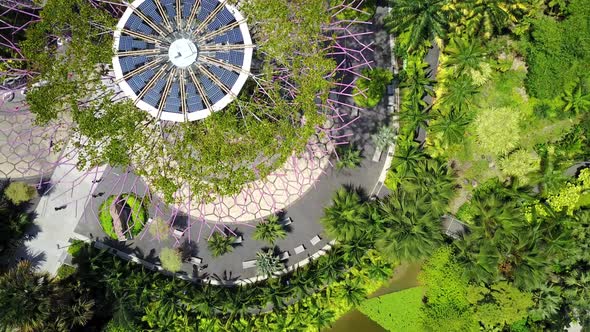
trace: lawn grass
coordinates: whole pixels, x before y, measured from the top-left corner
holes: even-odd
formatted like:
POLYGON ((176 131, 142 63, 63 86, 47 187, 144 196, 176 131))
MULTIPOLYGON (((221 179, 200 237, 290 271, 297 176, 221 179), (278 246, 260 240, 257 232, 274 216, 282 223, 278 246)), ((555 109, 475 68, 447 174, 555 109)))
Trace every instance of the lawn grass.
POLYGON ((412 332, 424 331, 421 324, 421 312, 423 293, 423 287, 415 287, 378 297, 363 302, 359 308, 360 311, 389 331, 412 332))

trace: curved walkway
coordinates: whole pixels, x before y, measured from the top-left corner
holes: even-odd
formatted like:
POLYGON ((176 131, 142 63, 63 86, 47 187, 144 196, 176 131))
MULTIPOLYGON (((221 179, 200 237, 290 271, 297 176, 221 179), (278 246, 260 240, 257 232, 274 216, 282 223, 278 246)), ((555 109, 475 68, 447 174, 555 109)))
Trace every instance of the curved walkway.
MULTIPOLYGON (((146 230, 134 240, 125 242, 118 242, 106 237, 97 220, 97 211, 100 204, 112 194, 119 194, 125 192, 134 192, 141 196, 149 196, 149 190, 143 180, 132 173, 119 169, 108 169, 94 192, 82 218, 75 231, 82 235, 119 250, 119 256, 129 259, 145 261, 149 267, 160 270, 158 257, 161 249, 176 246, 187 246, 192 252, 192 256, 202 259, 198 272, 191 263, 184 263, 181 274, 186 278, 203 278, 210 277, 224 284, 233 284, 243 280, 256 280, 256 267, 244 267, 243 262, 255 260, 255 253, 270 245, 253 239, 254 225, 243 222, 229 224, 221 222, 205 222, 171 208, 152 195, 149 212, 151 216, 160 216, 165 220, 174 219, 173 227, 186 230, 182 235, 177 237, 173 234, 154 237, 146 230), (244 239, 232 252, 219 257, 213 258, 207 247, 207 240, 214 232, 223 230, 240 236, 244 239)), ((385 99, 377 108, 367 111, 361 110, 361 115, 346 128, 344 135, 352 135, 355 144, 363 149, 363 159, 360 167, 356 169, 339 171, 329 168, 324 171, 310 190, 284 209, 283 219, 289 219, 293 222, 287 227, 288 235, 286 239, 277 241, 274 248, 277 253, 289 252, 289 257, 284 262, 287 267, 307 262, 307 258, 317 256, 330 246, 330 240, 323 234, 323 228, 319 221, 324 213, 324 207, 330 205, 335 192, 344 185, 358 187, 368 191, 379 187, 379 179, 386 165, 387 155, 383 154, 378 162, 371 161, 375 150, 370 136, 392 117, 385 99), (303 245, 303 251, 296 253, 294 249, 303 245), (320 241, 311 240, 319 236, 320 241)), ((377 51, 373 60, 376 65, 387 68, 391 66, 388 37, 381 27, 377 27, 372 35, 362 35, 367 45, 375 43, 377 51)), ((343 116, 350 120, 357 118, 354 110, 342 109, 343 116)), ((343 103, 353 103, 349 96, 343 103)))

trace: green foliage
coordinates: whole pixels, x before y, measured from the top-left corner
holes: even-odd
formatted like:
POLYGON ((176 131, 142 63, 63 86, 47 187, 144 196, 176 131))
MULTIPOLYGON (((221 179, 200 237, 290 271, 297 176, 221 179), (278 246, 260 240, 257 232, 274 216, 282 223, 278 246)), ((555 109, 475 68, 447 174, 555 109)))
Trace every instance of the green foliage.
POLYGON ((68 254, 72 256, 75 256, 79 253, 81 249, 85 244, 85 242, 81 240, 71 240, 71 241, 68 247, 68 254))
MULTIPOLYGON (((533 8, 531 1, 523 0, 469 0, 453 3, 453 9, 462 15, 453 15, 451 27, 457 34, 477 37, 483 39, 489 39, 504 32, 508 28, 516 23, 533 8)), ((452 16, 452 13, 447 14, 452 16)))
MULTIPOLYGON (((437 160, 423 158, 417 159, 415 165, 405 176, 398 179, 397 189, 393 190, 389 197, 380 202, 380 221, 384 226, 384 232, 378 236, 376 244, 386 257, 398 261, 415 261, 427 257, 440 245, 442 238, 440 227, 440 218, 447 210, 449 201, 454 194, 454 177, 451 171, 444 164, 437 160)), ((395 158, 392 167, 396 163, 395 158)))
POLYGON ((453 38, 445 51, 447 58, 445 62, 445 65, 453 70, 453 73, 456 77, 473 72, 481 72, 482 68, 487 56, 487 51, 481 46, 477 40, 473 40, 469 41, 462 38, 453 38))
POLYGON ((438 330, 455 331, 475 331, 479 329, 477 321, 473 316, 473 310, 472 305, 468 300, 467 294, 468 290, 468 281, 464 278, 462 267, 454 260, 452 250, 448 247, 442 247, 431 256, 423 267, 419 277, 420 281, 424 284, 426 303, 422 308, 421 319, 423 325, 434 331, 438 330))
POLYGON ((532 20, 531 30, 527 45, 527 63, 529 67, 526 84, 527 90, 532 96, 547 99, 551 99, 558 96, 582 75, 586 75, 584 69, 590 65, 590 41, 583 37, 590 34, 590 24, 587 19, 590 14, 590 10, 585 0, 571 0, 567 8, 568 15, 565 19, 559 20, 545 15, 539 16, 532 20))
POLYGON ((448 80, 445 84, 445 91, 441 94, 439 102, 442 107, 446 109, 456 109, 460 111, 465 111, 469 109, 473 106, 473 98, 479 91, 478 87, 470 76, 466 75, 462 75, 448 80))
POLYGON ((141 199, 133 194, 124 194, 120 196, 113 195, 103 202, 99 208, 99 221, 106 235, 113 239, 118 239, 114 229, 113 222, 109 209, 117 197, 119 197, 119 202, 123 203, 130 209, 131 216, 130 221, 122 220, 123 234, 129 234, 134 237, 138 235, 142 231, 144 226, 147 221, 147 211, 144 206, 141 199))
POLYGON ((369 230, 370 226, 370 222, 367 215, 367 208, 357 191, 340 188, 333 197, 332 205, 324 208, 324 212, 325 216, 320 220, 327 234, 339 241, 349 241, 359 237, 369 230))
POLYGON ((270 215, 266 221, 262 221, 257 224, 253 237, 256 241, 257 240, 265 241, 273 245, 277 239, 282 239, 286 238, 287 234, 283 227, 278 222, 278 216, 274 215, 270 215))
POLYGON ((213 257, 217 257, 233 251, 233 244, 235 240, 234 236, 223 234, 219 232, 215 232, 207 241, 207 246, 213 257))
POLYGON ((163 248, 160 253, 159 257, 163 268, 169 271, 174 272, 180 271, 182 267, 182 261, 180 252, 178 250, 169 248, 163 248))
POLYGON ((533 305, 532 294, 519 291, 517 288, 505 282, 500 282, 493 285, 488 289, 483 287, 473 287, 470 294, 471 301, 475 300, 480 301, 485 300, 485 303, 478 305, 475 309, 475 316, 487 330, 498 326, 501 327, 510 325, 527 317, 527 310, 533 305), (486 297, 491 297, 491 299, 486 300, 486 297))
POLYGON ((552 260, 564 250, 569 247, 567 239, 569 231, 559 223, 542 221, 542 213, 536 213, 535 218, 527 220, 525 213, 527 209, 522 206, 527 202, 535 202, 527 188, 519 188, 515 185, 510 188, 505 187, 496 180, 492 180, 478 188, 470 202, 473 218, 469 234, 461 241, 454 242, 459 252, 457 259, 464 266, 466 275, 471 280, 477 283, 484 282, 490 284, 499 280, 505 280, 514 283, 518 288, 528 290, 534 289, 544 283, 548 275, 552 260))
POLYGON ((385 125, 380 127, 377 133, 372 136, 372 139, 377 149, 385 150, 391 143, 392 145, 395 141, 397 136, 396 129, 390 126, 385 125))
POLYGON ((531 152, 524 150, 520 149, 511 153, 507 156, 499 160, 499 166, 503 174, 507 176, 514 176, 520 178, 524 178, 528 174, 538 171, 540 168, 540 158, 535 152, 531 152))
POLYGON ((393 73, 389 70, 381 68, 375 68, 373 69, 366 69, 361 72, 364 77, 357 79, 353 93, 355 95, 354 100, 357 105, 361 107, 370 108, 375 107, 380 102, 384 95, 386 90, 386 86, 390 83, 393 78, 393 73))
POLYGON ((588 196, 590 196, 590 169, 586 168, 581 171, 578 179, 574 182, 567 183, 556 193, 549 196, 547 200, 552 209, 559 212, 565 210, 567 214, 571 216, 578 209, 584 205, 588 205, 588 196))
POLYGON ((4 191, 4 194, 13 204, 18 205, 22 203, 27 202, 36 197, 37 193, 36 189, 32 186, 26 183, 22 182, 11 182, 8 186, 4 191))
POLYGON ((65 264, 63 264, 58 268, 57 273, 57 278, 60 279, 65 279, 72 275, 76 272, 76 268, 72 266, 65 264))
POLYGON ((477 117, 474 124, 478 143, 482 152, 494 156, 498 156, 507 153, 516 147, 520 138, 521 133, 520 124, 520 117, 519 113, 509 108, 498 108, 496 109, 487 109, 480 112, 477 117))
POLYGON ((408 53, 415 51, 423 42, 432 40, 436 38, 444 37, 446 34, 446 28, 448 21, 448 15, 443 11, 446 1, 442 0, 394 0, 390 2, 392 10, 386 20, 386 25, 390 33, 400 34, 408 31, 408 53))
POLYGON ((389 331, 425 331, 419 324, 420 316, 420 310, 422 306, 422 298, 424 290, 421 286, 412 288, 392 293, 365 301, 359 308, 360 311, 389 331))
POLYGON ((419 279, 424 285, 426 300, 422 310, 422 322, 429 330, 464 331, 478 331, 481 325, 487 330, 501 330, 527 317, 527 311, 533 304, 531 293, 521 292, 515 287, 505 282, 492 283, 489 287, 469 284, 469 280, 465 278, 464 268, 455 261, 453 252, 449 247, 444 247, 433 254, 424 266, 419 279))
POLYGON ((269 249, 265 251, 260 251, 256 253, 256 260, 255 262, 258 276, 266 276, 271 277, 274 273, 283 269, 283 263, 281 263, 278 257, 274 253, 272 249, 269 249))
POLYGON ((94 301, 89 299, 87 291, 80 288, 66 279, 54 279, 46 273, 36 272, 30 262, 22 261, 16 266, 0 277, 0 326, 8 330, 31 331, 68 331, 76 327, 83 327, 93 315, 94 301))
POLYGON ((351 169, 356 168, 361 165, 362 159, 362 154, 361 156, 362 151, 354 145, 347 145, 345 146, 338 146, 337 151, 338 159, 335 166, 338 170, 347 169, 351 169))
POLYGON ((161 239, 162 238, 166 238, 169 236, 170 226, 168 222, 161 218, 158 217, 154 219, 152 223, 149 227, 149 231, 151 235, 155 238, 161 239))

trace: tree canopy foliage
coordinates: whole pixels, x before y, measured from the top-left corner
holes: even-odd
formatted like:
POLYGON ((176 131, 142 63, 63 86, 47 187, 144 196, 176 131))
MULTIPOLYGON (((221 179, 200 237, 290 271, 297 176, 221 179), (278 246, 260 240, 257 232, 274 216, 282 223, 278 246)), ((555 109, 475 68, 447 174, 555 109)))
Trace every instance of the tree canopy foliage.
POLYGON ((280 166, 293 154, 302 152, 319 127, 325 124, 325 115, 318 111, 318 100, 325 100, 331 86, 330 75, 336 64, 327 55, 324 43, 329 38, 323 34, 322 26, 330 21, 331 15, 326 2, 318 0, 303 0, 287 3, 280 1, 250 1, 240 9, 248 18, 256 45, 256 60, 260 64, 236 101, 223 110, 201 121, 178 124, 159 124, 145 112, 138 109, 128 101, 118 101, 101 80, 113 54, 111 32, 116 20, 104 7, 91 5, 83 0, 70 1, 50 0, 41 12, 42 21, 32 24, 22 45, 31 69, 39 72, 35 86, 27 95, 27 101, 39 123, 65 126, 72 122, 73 134, 69 137, 79 150, 79 168, 87 168, 107 163, 113 166, 133 166, 136 173, 146 179, 168 202, 189 197, 208 200, 211 195, 233 194, 242 189, 244 184, 264 177, 280 166), (55 41, 57 36, 69 42, 59 48, 55 41))

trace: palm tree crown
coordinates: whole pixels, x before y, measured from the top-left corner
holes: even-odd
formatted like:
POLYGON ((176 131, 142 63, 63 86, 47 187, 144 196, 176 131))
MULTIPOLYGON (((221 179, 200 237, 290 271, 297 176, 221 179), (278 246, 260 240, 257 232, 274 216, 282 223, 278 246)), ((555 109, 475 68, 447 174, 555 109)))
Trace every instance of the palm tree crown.
POLYGON ((409 31, 409 50, 412 50, 425 41, 444 36, 447 24, 447 16, 443 10, 446 0, 391 0, 390 3, 392 10, 386 20, 386 27, 393 33, 399 34, 404 32, 409 31))

